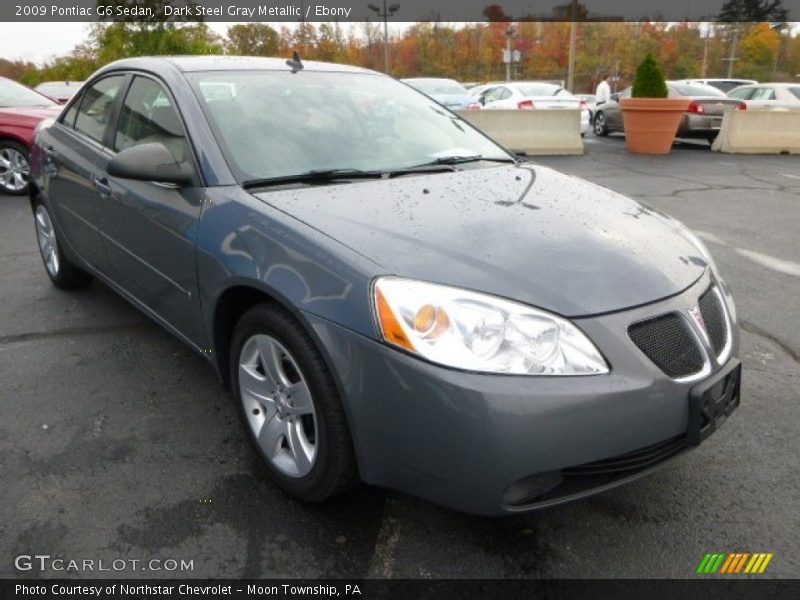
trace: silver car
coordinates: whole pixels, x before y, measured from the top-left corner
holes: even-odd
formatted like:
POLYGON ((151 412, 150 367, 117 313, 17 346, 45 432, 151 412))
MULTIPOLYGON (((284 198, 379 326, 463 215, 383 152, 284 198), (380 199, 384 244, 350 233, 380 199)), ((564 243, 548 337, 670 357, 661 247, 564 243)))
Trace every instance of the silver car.
MULTIPOLYGON (((743 101, 728 96, 715 87, 702 84, 691 84, 669 81, 667 85, 670 97, 685 97, 691 100, 680 122, 676 137, 705 139, 712 143, 719 133, 725 111, 745 108, 743 101)), ((605 136, 613 132, 624 132, 624 126, 620 100, 631 96, 631 88, 627 88, 620 93, 612 94, 611 100, 597 106, 594 122, 594 133, 599 136, 605 136)))

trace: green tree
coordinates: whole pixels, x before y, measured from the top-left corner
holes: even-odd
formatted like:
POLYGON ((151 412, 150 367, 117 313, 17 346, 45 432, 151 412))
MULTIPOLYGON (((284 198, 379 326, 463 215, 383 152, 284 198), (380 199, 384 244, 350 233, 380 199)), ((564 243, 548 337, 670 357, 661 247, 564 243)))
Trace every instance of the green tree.
POLYGON ((668 89, 666 85, 662 71, 652 54, 648 53, 646 57, 638 67, 636 72, 636 76, 632 90, 632 97, 637 98, 666 98, 668 95, 668 89))
POLYGON ((275 56, 280 54, 280 35, 275 29, 265 23, 248 23, 231 26, 227 31, 227 39, 225 43, 225 49, 228 54, 247 56, 275 56))

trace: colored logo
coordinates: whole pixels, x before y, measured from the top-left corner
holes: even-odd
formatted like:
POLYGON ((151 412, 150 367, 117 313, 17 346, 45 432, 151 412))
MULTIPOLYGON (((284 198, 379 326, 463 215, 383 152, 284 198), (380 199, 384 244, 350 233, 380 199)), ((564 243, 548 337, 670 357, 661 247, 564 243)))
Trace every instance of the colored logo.
POLYGON ((699 574, 757 574, 764 573, 769 563, 773 557, 772 553, 745 553, 707 553, 698 567, 696 572, 699 574))

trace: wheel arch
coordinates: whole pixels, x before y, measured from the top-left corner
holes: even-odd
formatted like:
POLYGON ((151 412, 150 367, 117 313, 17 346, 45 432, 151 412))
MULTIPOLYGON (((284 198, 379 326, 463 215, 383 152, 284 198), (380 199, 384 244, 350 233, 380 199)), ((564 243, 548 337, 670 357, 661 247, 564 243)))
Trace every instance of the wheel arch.
POLYGON ((264 303, 274 305, 288 313, 312 340, 333 380, 340 398, 355 452, 357 466, 361 464, 358 440, 352 425, 353 421, 343 385, 325 346, 302 312, 277 290, 270 289, 251 281, 235 281, 217 295, 211 315, 211 333, 210 337, 213 348, 213 361, 223 386, 227 390, 231 390, 230 371, 230 354, 232 337, 237 322, 251 307, 264 303))

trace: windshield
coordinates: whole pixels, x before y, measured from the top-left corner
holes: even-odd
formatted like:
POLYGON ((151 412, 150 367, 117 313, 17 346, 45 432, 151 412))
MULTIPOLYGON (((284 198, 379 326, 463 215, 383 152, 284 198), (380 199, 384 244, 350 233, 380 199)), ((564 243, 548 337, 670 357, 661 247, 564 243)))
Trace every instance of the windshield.
POLYGON ((705 96, 722 97, 726 97, 726 94, 717 88, 709 85, 695 83, 693 84, 674 83, 669 84, 678 95, 684 97, 701 97, 705 96))
POLYGON ((64 97, 72 97, 80 88, 80 86, 76 84, 58 83, 45 83, 37 86, 36 91, 49 96, 64 97))
POLYGON ((335 169, 355 169, 367 171, 386 171, 407 168, 450 157, 481 156, 490 159, 511 159, 506 152, 434 101, 386 76, 370 74, 304 71, 294 74, 288 71, 228 71, 192 73, 188 76, 232 168, 240 181, 290 176, 311 171, 335 169))
POLYGON ((403 81, 406 83, 428 95, 468 95, 468 90, 454 80, 444 79, 411 79, 403 81))
POLYGON ((562 88, 559 86, 552 84, 517 84, 515 86, 523 96, 555 96, 562 88))
POLYGON ((57 105, 52 100, 20 84, 8 79, 0 78, 0 108, 21 107, 53 106, 57 105))

